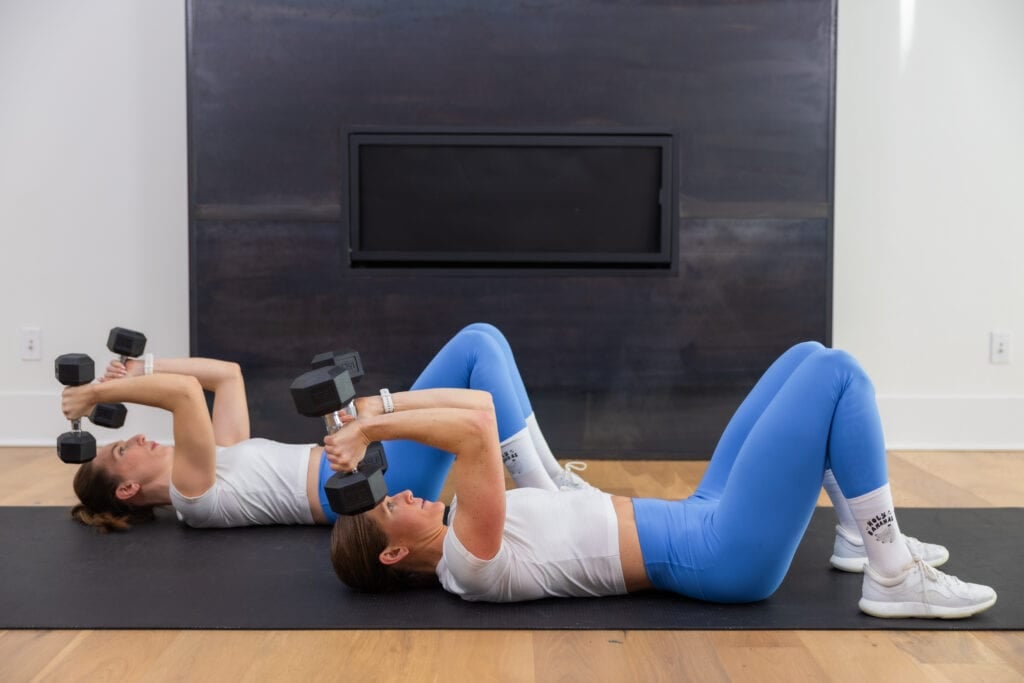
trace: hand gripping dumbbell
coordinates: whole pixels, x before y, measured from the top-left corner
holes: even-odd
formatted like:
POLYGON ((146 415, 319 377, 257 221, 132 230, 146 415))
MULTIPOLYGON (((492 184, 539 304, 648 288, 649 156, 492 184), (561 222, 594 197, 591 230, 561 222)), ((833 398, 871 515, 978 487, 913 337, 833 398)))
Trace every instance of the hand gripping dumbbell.
MULTIPOLYGON (((58 453, 61 460, 66 463, 80 464, 92 460, 96 454, 96 442, 94 437, 81 429, 81 419, 74 419, 72 423, 72 431, 61 434, 57 440, 58 453)), ((63 386, 80 386, 92 382, 95 376, 95 367, 91 358, 85 354, 64 354, 55 359, 55 376, 63 386)), ((104 427, 117 428, 123 425, 127 411, 123 404, 97 404, 89 417, 93 423, 104 427)))
MULTIPOLYGON (((291 385, 290 391, 297 410, 300 414, 311 417, 322 417, 329 435, 344 427, 339 412, 353 413, 352 403, 356 395, 349 372, 341 366, 332 363, 309 371, 295 379, 291 385)), ((347 473, 336 473, 323 485, 331 508, 337 514, 354 515, 373 509, 387 494, 387 488, 383 476, 387 468, 386 456, 380 442, 374 442, 367 447, 366 455, 354 471, 347 473)))

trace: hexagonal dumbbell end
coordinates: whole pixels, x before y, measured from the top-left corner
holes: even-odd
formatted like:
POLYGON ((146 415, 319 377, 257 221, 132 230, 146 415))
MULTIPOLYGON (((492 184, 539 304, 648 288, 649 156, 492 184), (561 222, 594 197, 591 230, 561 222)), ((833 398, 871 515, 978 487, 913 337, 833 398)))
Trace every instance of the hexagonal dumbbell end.
POLYGON ((359 470, 348 474, 337 474, 331 477, 323 486, 331 509, 339 515, 356 515, 373 509, 387 494, 387 487, 384 481, 383 471, 378 470, 368 473, 359 470))
POLYGON ((107 342, 107 348, 113 353, 119 356, 135 358, 141 356, 144 352, 147 340, 146 336, 143 333, 125 328, 115 327, 110 330, 107 342))
POLYGON ((128 408, 123 403, 105 403, 103 404, 97 404, 92 412, 89 416, 90 421, 99 426, 115 429, 124 425, 128 408))
POLYGON ((311 362, 312 369, 316 369, 336 365, 348 370, 350 378, 354 384, 363 376, 364 372, 359 353, 351 349, 344 349, 340 350, 322 353, 315 355, 311 362))
POLYGON ((73 464, 80 464, 93 460, 96 455, 96 442, 93 436, 86 432, 67 432, 60 435, 57 440, 58 453, 61 460, 66 463, 73 464))
POLYGON ((382 474, 386 472, 388 466, 385 451, 382 442, 371 442, 368 446, 363 459, 358 465, 358 469, 366 472, 370 472, 379 470, 382 474))
POLYGON ((343 409, 356 395, 350 376, 344 368, 336 366, 323 367, 306 372, 294 380, 290 387, 290 391, 297 410, 300 414, 311 417, 321 417, 343 409))
POLYGON ((92 382, 95 376, 95 368, 93 360, 87 354, 71 353, 58 356, 55 360, 54 366, 56 379, 64 386, 79 386, 92 382))

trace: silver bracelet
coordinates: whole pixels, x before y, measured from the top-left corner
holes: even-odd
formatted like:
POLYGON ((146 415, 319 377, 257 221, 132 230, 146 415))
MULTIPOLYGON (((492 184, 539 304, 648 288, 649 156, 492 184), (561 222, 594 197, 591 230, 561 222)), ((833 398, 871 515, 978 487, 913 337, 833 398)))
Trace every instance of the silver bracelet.
POLYGON ((386 414, 393 413, 395 409, 393 400, 390 391, 386 388, 380 390, 380 395, 382 400, 384 413, 386 414))
POLYGON ((154 370, 154 357, 152 353, 146 353, 143 358, 144 366, 144 375, 152 375, 154 370))

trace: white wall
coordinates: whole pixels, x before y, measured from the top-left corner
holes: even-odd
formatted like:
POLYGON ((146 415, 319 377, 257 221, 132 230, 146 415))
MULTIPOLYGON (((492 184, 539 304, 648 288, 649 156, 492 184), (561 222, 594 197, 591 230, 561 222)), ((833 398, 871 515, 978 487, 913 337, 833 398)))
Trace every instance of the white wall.
MULTIPOLYGON (((0 253, 0 443, 49 445, 68 424, 59 413, 59 386, 53 375, 53 357, 64 352, 88 352, 102 369, 111 355, 105 349, 107 331, 117 325, 143 330, 154 352, 177 355, 188 353, 187 202, 184 3, 180 0, 141 3, 131 0, 81 2, 74 0, 5 0, 0 3, 0 228, 4 237, 0 253), (23 361, 18 358, 18 328, 28 325, 43 329, 42 361, 23 361)), ((171 435, 169 420, 152 409, 132 407, 127 425, 161 441, 171 435)), ((102 442, 115 437, 112 431, 88 427, 102 442)))
MULTIPOLYGON (((836 345, 854 351, 874 377, 891 447, 952 448, 1024 448, 1024 289, 1019 262, 1024 251, 1024 226, 1015 193, 1020 191, 1024 151, 1024 43, 1017 34, 1024 23, 1024 3, 1013 0, 840 0, 838 82, 834 337, 836 345), (994 329, 1014 332, 1016 348, 1011 366, 988 365, 987 333, 994 329)), ((79 350, 104 361, 106 331, 116 324, 146 331, 153 351, 170 356, 188 351, 187 204, 184 1, 6 0, 0 3, 0 278, 0 444, 50 444, 65 426, 57 407, 60 388, 52 377, 53 356, 79 350), (43 328, 43 361, 17 359, 17 329, 25 324, 43 328)), ((135 407, 128 425, 160 440, 170 436, 169 422, 135 407)), ((112 433, 94 428, 101 441, 112 433)))
POLYGON ((838 39, 834 309, 834 343, 855 353, 874 379, 890 448, 1024 448, 1024 206, 1021 201, 1024 169, 1024 2, 1009 0, 839 0, 838 39), (1011 365, 993 365, 988 362, 988 333, 993 330, 1014 332, 1011 365))

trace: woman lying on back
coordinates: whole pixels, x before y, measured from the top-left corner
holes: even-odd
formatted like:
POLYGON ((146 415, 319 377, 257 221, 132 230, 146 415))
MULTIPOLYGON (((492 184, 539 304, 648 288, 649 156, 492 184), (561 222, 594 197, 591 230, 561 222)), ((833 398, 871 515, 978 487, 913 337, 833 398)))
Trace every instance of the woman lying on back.
POLYGON ((792 347, 769 368, 730 421, 697 491, 688 499, 676 501, 615 496, 591 489, 555 494, 530 488, 505 492, 495 414, 487 393, 455 390, 411 392, 396 397, 394 414, 359 417, 325 440, 329 459, 339 471, 354 468, 372 440, 410 438, 456 454, 454 469, 456 497, 450 511, 409 491, 390 496, 369 512, 337 520, 332 537, 332 561, 341 581, 359 590, 381 591, 435 583, 464 599, 503 602, 555 597, 614 595, 655 588, 713 602, 750 602, 768 598, 781 584, 815 508, 826 470, 831 468, 862 536, 867 559, 860 609, 878 617, 960 618, 990 608, 997 594, 987 586, 964 583, 933 568, 916 544, 900 533, 889 487, 881 426, 871 382, 851 355, 810 342, 792 347))
MULTIPOLYGON (((329 524, 337 518, 328 505, 322 484, 333 474, 322 446, 315 444, 286 444, 250 436, 250 422, 244 382, 239 364, 205 358, 155 359, 152 374, 145 375, 143 361, 112 362, 102 382, 64 389, 61 408, 68 419, 88 414, 97 402, 127 402, 159 407, 172 413, 174 445, 159 444, 139 435, 101 447, 95 459, 80 466, 74 478, 74 489, 81 502, 72 509, 73 518, 103 530, 126 529, 134 522, 152 519, 154 506, 172 505, 181 520, 194 527, 229 527, 265 524, 329 524), (203 390, 213 392, 212 412, 208 410, 203 390)), ((477 323, 463 329, 444 345, 414 383, 413 388, 455 387, 481 389, 492 395, 499 417, 502 447, 509 472, 518 485, 555 490, 588 486, 573 471, 563 470, 551 454, 538 425, 507 341, 494 326, 477 323)), ((389 464, 385 479, 390 491, 411 490, 428 499, 437 499, 453 460, 452 454, 413 441, 391 441, 384 443, 389 464)), ((381 397, 356 398, 357 414, 369 417, 384 411, 381 397)))

